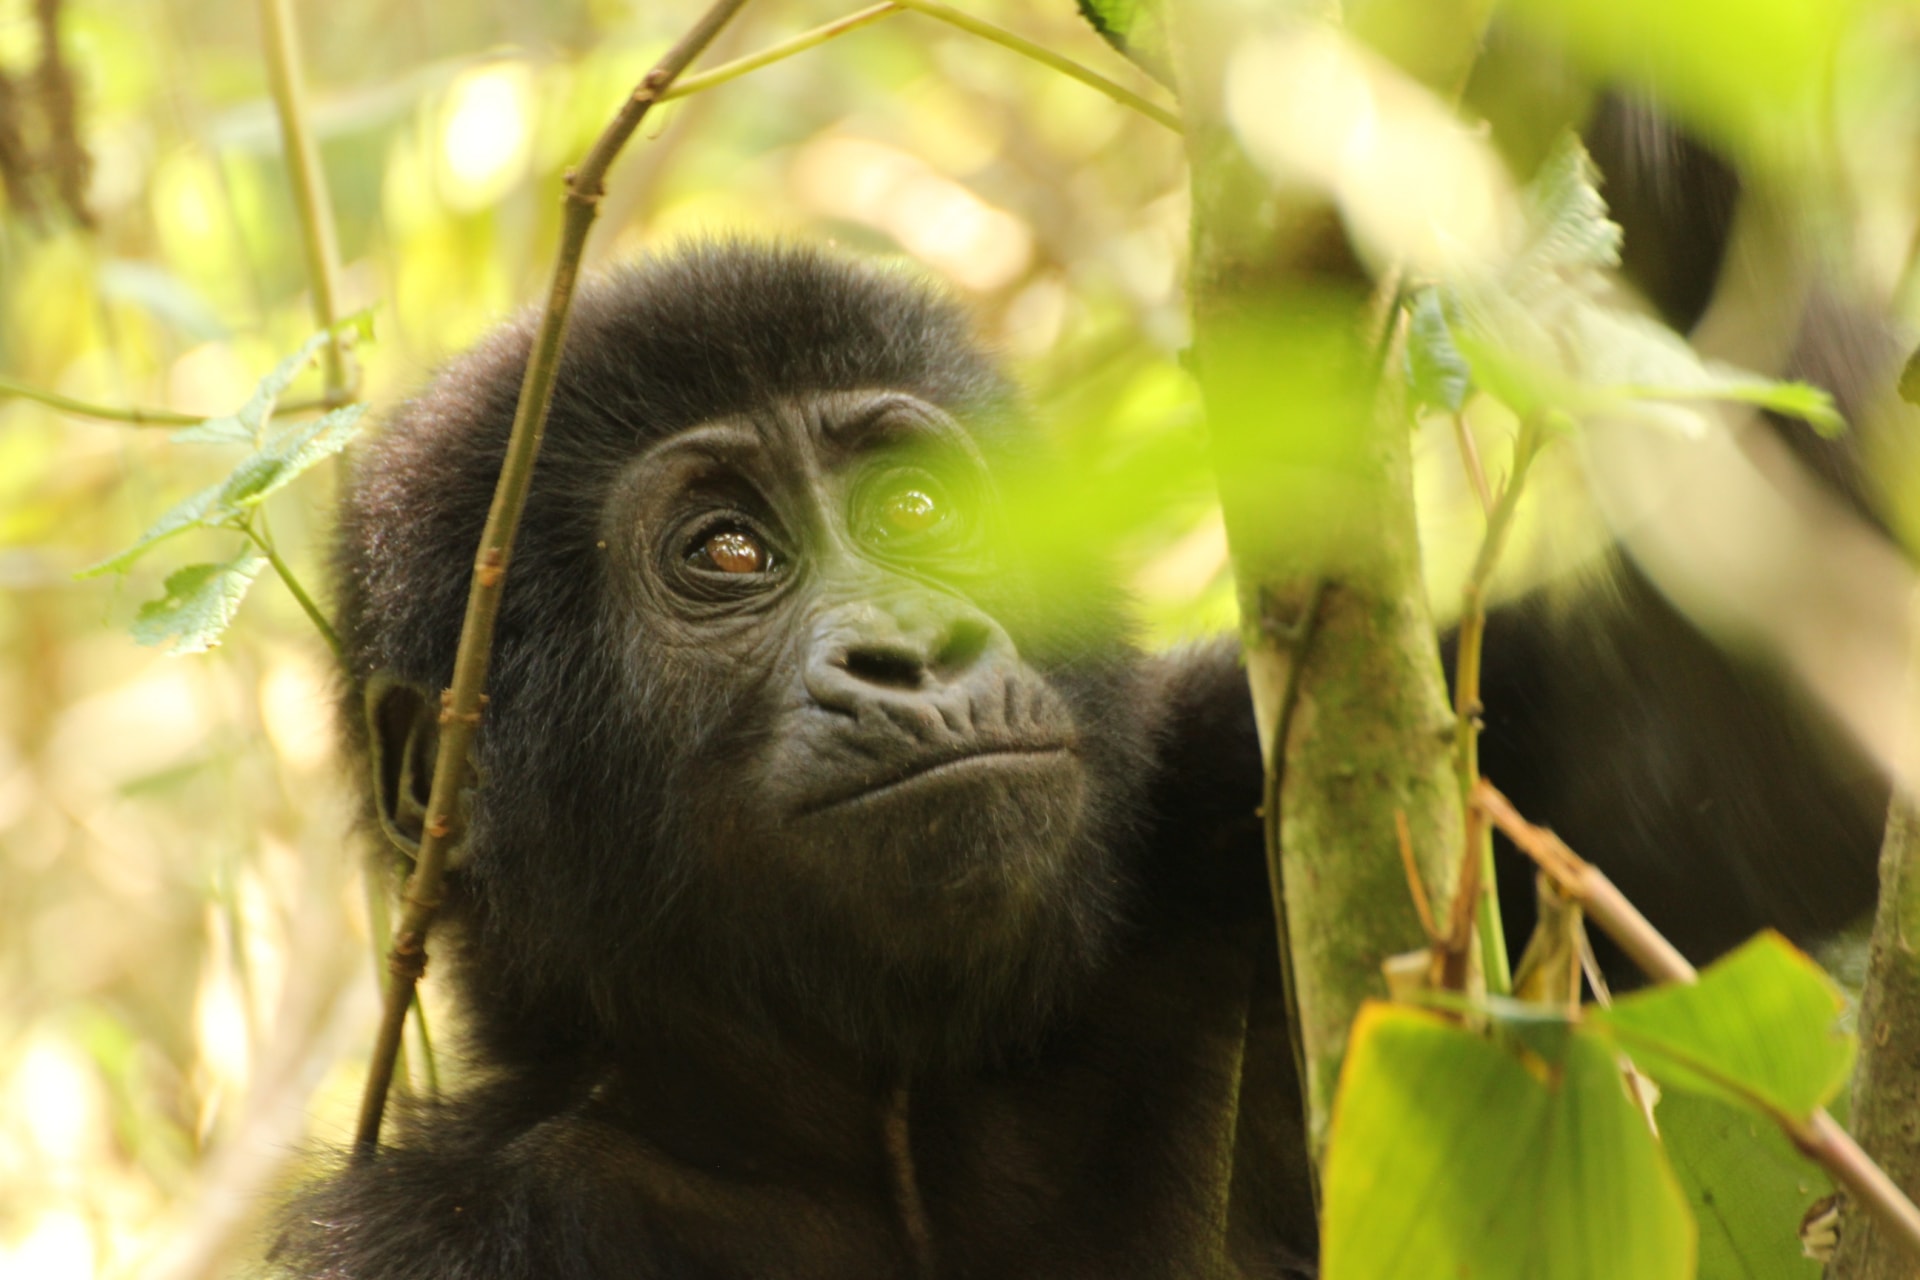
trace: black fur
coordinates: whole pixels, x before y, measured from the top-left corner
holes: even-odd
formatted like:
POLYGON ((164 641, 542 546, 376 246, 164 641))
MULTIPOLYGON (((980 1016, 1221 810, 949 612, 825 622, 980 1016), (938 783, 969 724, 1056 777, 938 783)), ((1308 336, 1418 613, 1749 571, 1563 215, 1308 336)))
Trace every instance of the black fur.
MULTIPOLYGON (((349 1277, 828 1276, 1132 1276, 1294 1273, 1315 1243, 1252 801, 1259 771, 1242 679, 1228 648, 1151 661, 1129 649, 1099 563, 1028 565, 995 534, 994 486, 1033 464, 1022 409, 950 305, 909 279, 803 250, 708 245, 652 261, 582 295, 501 610, 467 859, 452 879, 442 938, 484 1075, 469 1091, 406 1115, 379 1158, 315 1183, 289 1211, 275 1258, 290 1273, 349 1277), (917 468, 972 525, 904 554, 860 522, 864 488, 891 460, 917 468), (675 522, 711 505, 772 547, 776 573, 735 579, 701 571, 706 524, 675 522), (903 766, 986 750, 1027 752, 974 761, 890 787, 903 766), (882 1138, 903 1114, 911 1172, 882 1138), (681 432, 731 421, 739 440, 681 432)), ((522 322, 455 364, 357 460, 336 558, 351 724, 374 677, 432 691, 448 682, 470 566, 531 340, 522 322)))

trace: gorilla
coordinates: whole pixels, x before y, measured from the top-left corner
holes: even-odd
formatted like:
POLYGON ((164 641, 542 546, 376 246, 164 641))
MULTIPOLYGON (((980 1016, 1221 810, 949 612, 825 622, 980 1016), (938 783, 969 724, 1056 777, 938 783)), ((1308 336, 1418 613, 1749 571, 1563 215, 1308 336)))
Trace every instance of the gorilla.
MULTIPOLYGON (((465 1013, 472 1072, 459 1093, 405 1108, 389 1146, 311 1182, 282 1214, 273 1262, 287 1274, 357 1280, 557 1278, 1304 1277, 1314 1274, 1314 1206, 1261 849, 1259 755, 1244 680, 1230 645, 1151 656, 1134 649, 1098 547, 1025 554, 1007 534, 1007 492, 1048 474, 1039 432, 954 305, 903 274, 801 248, 702 243, 625 269, 581 293, 502 605, 467 841, 449 887, 437 944, 465 1013)), ((1845 759, 1803 754, 1805 717, 1757 673, 1718 657, 1678 618, 1641 600, 1620 625, 1595 623, 1592 649, 1650 636, 1691 656, 1672 688, 1741 708, 1735 728, 1646 703, 1656 693, 1602 661, 1593 679, 1638 690, 1637 700, 1558 697, 1542 629, 1524 609, 1489 631, 1489 755, 1512 769, 1498 780, 1576 844, 1600 835, 1610 872, 1651 868, 1683 910, 1652 913, 1697 951, 1771 920, 1814 930, 1858 910, 1871 883, 1874 790, 1845 759), (1722 879, 1837 810, 1856 822, 1857 868, 1747 877, 1730 893, 1722 879), (1669 741, 1597 766, 1628 771, 1607 796, 1556 784, 1580 742, 1654 731, 1669 741), (1708 804, 1730 821, 1689 851, 1633 841, 1708 804), (1784 764, 1823 805, 1755 786, 1747 770, 1784 764)), ((343 703, 373 818, 402 844, 419 834, 439 690, 449 682, 471 568, 532 339, 522 319, 455 363, 358 455, 340 521, 335 584, 348 665, 343 703)))

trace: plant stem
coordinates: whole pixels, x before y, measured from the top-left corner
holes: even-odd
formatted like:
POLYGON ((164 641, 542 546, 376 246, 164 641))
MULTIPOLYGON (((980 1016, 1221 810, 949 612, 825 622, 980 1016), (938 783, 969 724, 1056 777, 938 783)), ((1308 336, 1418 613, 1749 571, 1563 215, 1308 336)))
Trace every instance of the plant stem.
POLYGON ((316 327, 330 332, 324 360, 326 395, 329 403, 343 403, 348 391, 348 376, 344 346, 337 331, 338 245, 331 205, 316 142, 304 108, 305 95, 290 0, 258 0, 269 83, 278 118, 291 187, 302 230, 302 241, 316 327))
MULTIPOLYGON (((1470 800, 1479 781, 1478 742, 1483 708, 1480 697, 1487 591, 1506 544, 1530 468, 1542 442, 1542 414, 1536 411, 1523 418, 1515 445, 1511 475, 1491 508, 1481 546, 1463 589, 1456 658, 1454 748, 1455 768, 1463 802, 1470 800)), ((1488 991, 1499 996, 1511 991, 1511 972, 1499 907, 1491 838, 1480 810, 1468 803, 1465 812, 1465 838, 1469 848, 1478 847, 1480 859, 1478 932, 1488 991)), ((1485 484, 1475 453, 1466 445, 1470 439, 1461 423, 1462 461, 1481 488, 1485 484)))
POLYGON ((1090 69, 1012 32, 934 0, 894 0, 899 6, 945 22, 1032 59, 1086 85, 1177 133, 1184 129, 1180 117, 1090 69))
POLYGON ((698 74, 682 77, 660 95, 659 101, 666 102, 692 95, 819 46, 839 36, 905 11, 901 4, 887 0, 817 27, 775 44, 757 53, 745 56, 698 74))
POLYGON ((425 821, 413 871, 403 895, 403 912, 389 961, 392 976, 370 1064, 355 1136, 355 1159, 368 1160, 375 1154, 392 1069, 416 986, 426 964, 425 938, 441 899, 448 854, 465 836, 465 823, 455 799, 466 780, 469 746, 480 721, 494 629, 517 526, 525 504, 549 409, 583 248, 597 214, 608 168, 655 103, 747 1, 718 0, 639 82, 567 181, 562 235, 546 302, 533 342, 499 479, 477 553, 450 688, 443 693, 439 739, 425 821))
POLYGON ((115 422, 144 427, 170 428, 197 424, 205 419, 206 415, 193 415, 170 410, 104 406, 82 401, 0 376, 0 398, 16 397, 33 401, 72 415, 103 421, 115 422))
POLYGON ((305 590, 296 576, 274 547, 271 537, 263 525, 256 527, 256 521, 250 520, 242 526, 245 534, 260 550, 333 652, 336 661, 344 665, 346 660, 344 647, 338 635, 324 614, 305 590))

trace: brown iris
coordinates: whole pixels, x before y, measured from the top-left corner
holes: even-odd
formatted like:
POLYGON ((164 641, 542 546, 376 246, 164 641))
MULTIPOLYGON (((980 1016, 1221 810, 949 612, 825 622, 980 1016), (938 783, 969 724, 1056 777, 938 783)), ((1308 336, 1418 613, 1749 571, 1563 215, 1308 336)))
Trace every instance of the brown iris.
POLYGON ((707 538, 701 549, 714 569, 728 574, 747 574, 760 572, 766 568, 768 558, 765 550, 759 542, 749 534, 738 530, 728 530, 714 533, 707 538))

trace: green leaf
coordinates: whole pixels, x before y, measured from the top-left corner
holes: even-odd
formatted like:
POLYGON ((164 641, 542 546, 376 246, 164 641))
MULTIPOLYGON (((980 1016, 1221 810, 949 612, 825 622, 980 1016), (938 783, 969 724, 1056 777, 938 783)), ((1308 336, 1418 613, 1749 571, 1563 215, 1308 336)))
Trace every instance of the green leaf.
POLYGON ((248 547, 233 560, 218 564, 196 564, 180 569, 166 579, 164 596, 141 607, 130 629, 135 640, 142 645, 168 648, 174 654, 200 653, 218 645, 256 577, 269 561, 248 547))
POLYGON ((1703 972, 1697 985, 1663 987, 1631 996, 1590 1015, 1589 1024, 1613 1038, 1641 1068, 1665 1086, 1696 1092, 1802 1123, 1839 1091, 1853 1063, 1853 1041, 1837 1025, 1845 1000, 1819 967, 1775 933, 1763 933, 1703 972))
POLYGON ((1080 13, 1103 39, 1163 85, 1172 87, 1174 82, 1159 0, 1076 0, 1080 13))
POLYGON ((221 501, 225 486, 224 482, 200 491, 173 507, 143 533, 135 543, 112 556, 77 572, 75 578, 87 578, 124 570, 158 543, 190 529, 223 525, 231 521, 237 513, 221 501))
POLYGON ((328 332, 321 332, 310 337, 292 354, 281 361, 260 381, 251 397, 235 414, 212 418, 174 433, 171 438, 177 442, 224 443, 256 440, 281 396, 329 340, 328 332))
POLYGON ((1700 1243, 1699 1280, 1818 1280, 1821 1264, 1802 1256, 1797 1227, 1807 1207, 1832 1189, 1829 1179, 1820 1167, 1800 1155, 1772 1122, 1697 1094, 1675 1091, 1664 1096, 1656 1109, 1663 1144, 1698 1224, 1700 1243))
POLYGON ((240 461, 221 488, 221 502, 235 507, 252 506, 290 483, 304 471, 345 448, 358 433, 368 406, 362 402, 342 407, 311 422, 282 430, 266 442, 259 451, 240 461))
POLYGON ((126 569, 156 544, 192 528, 231 527, 244 517, 247 510, 289 483, 317 463, 345 448, 360 430, 369 406, 356 402, 312 421, 283 430, 238 464, 224 481, 201 491, 170 509, 131 546, 100 562, 79 571, 75 577, 84 578, 126 569))
POLYGON ((1603 83, 1630 87, 1659 107, 1762 159, 1778 159, 1782 151, 1818 145, 1817 114, 1831 98, 1836 48, 1857 6, 1842 0, 1685 0, 1509 0, 1502 16, 1519 30, 1532 29, 1603 83))
POLYGON ((1613 1052, 1603 1040, 1581 1031, 1565 1038, 1566 1054, 1558 1063, 1509 1051, 1441 1017, 1401 1007, 1370 1004, 1356 1021, 1334 1113, 1325 1177, 1323 1280, 1420 1280, 1464 1276, 1479 1280, 1685 1280, 1693 1274, 1695 1239, 1682 1194, 1641 1114, 1627 1095, 1613 1052))
POLYGON ((1533 269, 1603 269, 1619 265, 1622 229, 1609 218, 1607 205, 1599 191, 1599 174, 1578 137, 1570 133, 1563 135, 1524 192, 1531 239, 1521 261, 1533 269))
POLYGON ((1472 388, 1472 370, 1466 358, 1454 342, 1439 290, 1429 287, 1416 291, 1410 310, 1407 355, 1410 390, 1416 402, 1453 412, 1461 411, 1472 388))

